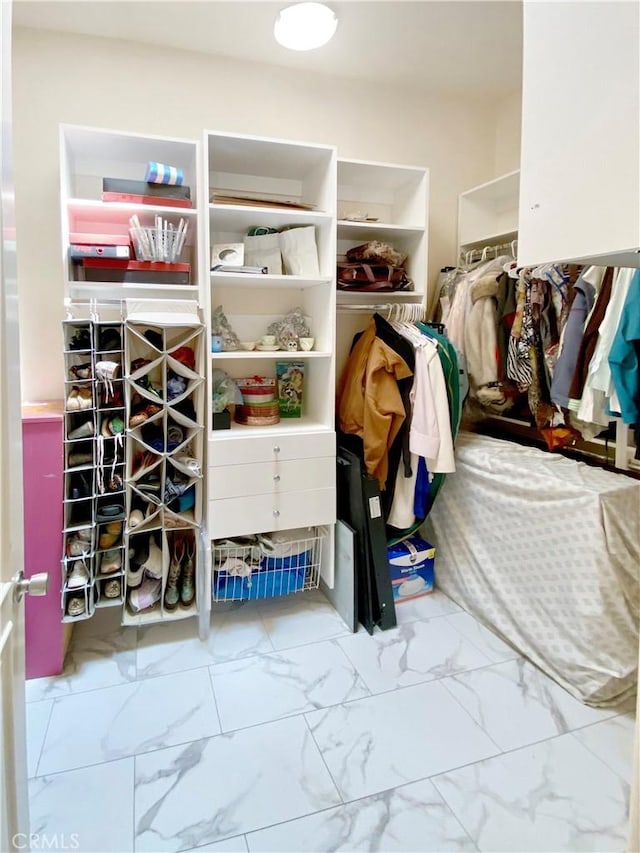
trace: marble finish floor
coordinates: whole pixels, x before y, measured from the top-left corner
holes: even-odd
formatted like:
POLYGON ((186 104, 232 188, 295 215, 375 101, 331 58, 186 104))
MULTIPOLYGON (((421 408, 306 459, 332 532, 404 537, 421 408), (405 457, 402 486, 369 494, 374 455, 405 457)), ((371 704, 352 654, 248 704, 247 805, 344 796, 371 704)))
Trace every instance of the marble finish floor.
POLYGON ((196 850, 223 853, 274 851, 417 851, 599 851, 624 851, 630 790, 634 721, 632 708, 594 709, 581 704, 440 592, 398 607, 399 626, 393 631, 352 634, 318 591, 274 601, 215 609, 208 643, 197 639, 195 620, 142 628, 120 628, 116 613, 108 609, 76 627, 64 674, 26 682, 31 832, 75 844, 73 850, 110 852, 196 850))

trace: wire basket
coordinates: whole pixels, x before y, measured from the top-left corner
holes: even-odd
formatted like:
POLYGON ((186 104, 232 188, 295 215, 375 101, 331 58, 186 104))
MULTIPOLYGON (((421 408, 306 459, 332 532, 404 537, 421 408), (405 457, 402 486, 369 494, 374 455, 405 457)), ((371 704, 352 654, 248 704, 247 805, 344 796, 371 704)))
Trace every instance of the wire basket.
POLYGON ((264 535, 233 540, 217 540, 212 543, 213 570, 212 595, 214 601, 241 601, 272 598, 317 588, 319 584, 323 541, 327 535, 327 528, 322 527, 285 532, 281 534, 264 535))

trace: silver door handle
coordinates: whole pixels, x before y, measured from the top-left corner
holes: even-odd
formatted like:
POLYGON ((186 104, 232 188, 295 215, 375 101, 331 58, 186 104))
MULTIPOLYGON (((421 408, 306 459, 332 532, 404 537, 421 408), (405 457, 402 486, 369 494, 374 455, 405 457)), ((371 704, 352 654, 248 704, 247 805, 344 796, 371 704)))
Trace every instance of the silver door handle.
POLYGON ((32 596, 46 596, 49 580, 49 573, 45 572, 37 573, 28 578, 25 577, 22 569, 12 579, 14 586, 14 591, 13 596, 15 602, 20 602, 26 593, 32 596))

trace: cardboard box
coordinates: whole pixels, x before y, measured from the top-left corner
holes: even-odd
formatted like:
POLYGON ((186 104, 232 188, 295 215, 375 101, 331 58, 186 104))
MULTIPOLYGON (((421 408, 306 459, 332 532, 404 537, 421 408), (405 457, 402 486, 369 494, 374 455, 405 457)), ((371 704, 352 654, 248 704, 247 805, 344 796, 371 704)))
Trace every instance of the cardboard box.
POLYGON ((429 543, 418 536, 414 536, 394 545, 388 546, 388 556, 393 593, 395 603, 414 599, 432 593, 434 585, 435 548, 429 543))

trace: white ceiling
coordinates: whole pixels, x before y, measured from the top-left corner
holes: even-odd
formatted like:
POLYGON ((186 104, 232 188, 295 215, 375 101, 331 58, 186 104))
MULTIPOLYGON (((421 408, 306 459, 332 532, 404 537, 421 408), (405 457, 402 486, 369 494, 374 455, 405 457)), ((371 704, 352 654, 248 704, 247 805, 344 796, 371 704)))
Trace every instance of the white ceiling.
MULTIPOLYGON (((14 25, 117 38, 220 55, 289 68, 438 91, 502 97, 518 89, 521 81, 522 9, 520 0, 426 0, 379 2, 364 0, 327 0, 340 19, 337 33, 328 46, 302 54, 281 48, 273 38, 273 23, 278 11, 290 1, 198 0, 94 0, 63 2, 56 0, 14 0, 14 25)), ((390 112, 377 104, 382 117, 390 112)))

